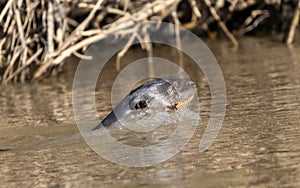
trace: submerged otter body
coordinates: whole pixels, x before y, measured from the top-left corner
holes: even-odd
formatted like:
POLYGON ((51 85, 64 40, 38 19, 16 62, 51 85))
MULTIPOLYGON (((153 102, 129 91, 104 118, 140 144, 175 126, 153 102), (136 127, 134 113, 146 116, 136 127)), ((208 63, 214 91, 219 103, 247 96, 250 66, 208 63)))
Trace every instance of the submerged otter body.
POLYGON ((176 110, 188 104, 192 99, 196 91, 196 87, 194 82, 190 79, 168 78, 157 78, 142 85, 133 90, 109 113, 93 130, 99 129, 103 126, 109 126, 131 112, 139 110, 153 109, 172 110, 176 110))
MULTIPOLYGON (((99 129, 103 126, 109 126, 120 118, 124 117, 132 112, 140 110, 141 111, 149 109, 175 110, 183 107, 189 103, 192 99, 196 91, 195 83, 189 79, 169 78, 162 79, 161 77, 156 79, 148 82, 131 91, 113 110, 111 113, 107 115, 93 130, 99 129)), ((27 149, 44 146, 52 144, 60 143, 76 139, 81 137, 80 132, 69 137, 64 138, 48 142, 33 146, 24 146, 19 148, 9 149, 0 149, 0 152, 10 151, 20 149, 22 150, 27 149)))

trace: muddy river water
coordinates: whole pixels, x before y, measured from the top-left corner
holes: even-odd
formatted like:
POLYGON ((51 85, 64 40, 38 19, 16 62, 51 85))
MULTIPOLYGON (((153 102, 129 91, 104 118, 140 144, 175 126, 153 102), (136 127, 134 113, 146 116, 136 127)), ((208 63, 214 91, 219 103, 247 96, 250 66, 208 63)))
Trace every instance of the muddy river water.
MULTIPOLYGON (((167 161, 148 167, 135 168, 123 166, 107 161, 92 150, 82 138, 48 144, 40 144, 67 137, 78 132, 72 109, 72 84, 75 67, 66 65, 66 72, 58 77, 41 82, 0 86, 0 187, 143 187, 300 187, 300 47, 299 43, 290 48, 272 39, 263 39, 243 38, 239 49, 232 49, 227 41, 207 41, 208 46, 216 57, 222 69, 227 89, 227 110, 223 125, 216 139, 206 152, 200 153, 198 149, 200 140, 209 118, 211 98, 208 84, 203 74, 195 69, 188 59, 184 63, 184 68, 195 80, 198 90, 200 109, 201 123, 188 143, 179 153, 167 161)), ((97 84, 96 93, 97 110, 101 119, 111 110, 110 93, 112 82, 97 84)), ((124 65, 129 62, 145 55, 143 51, 135 50, 124 57, 124 65)), ((106 76, 111 79, 118 73, 113 62, 107 68, 108 72, 106 76)), ((167 49, 154 50, 154 54, 169 53, 171 58, 178 59, 167 49)))

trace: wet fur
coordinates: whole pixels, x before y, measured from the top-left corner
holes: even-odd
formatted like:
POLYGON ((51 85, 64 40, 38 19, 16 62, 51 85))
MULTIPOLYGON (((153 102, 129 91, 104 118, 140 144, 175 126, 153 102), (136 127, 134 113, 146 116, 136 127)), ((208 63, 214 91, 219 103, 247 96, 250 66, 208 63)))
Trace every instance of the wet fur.
POLYGON ((162 78, 157 78, 142 85, 133 90, 112 110, 93 130, 99 129, 103 126, 109 126, 120 118, 126 115, 135 110, 142 110, 146 108, 159 108, 165 110, 176 110, 178 103, 185 100, 189 100, 194 93, 195 88, 195 84, 190 79, 168 78, 160 79, 162 78))

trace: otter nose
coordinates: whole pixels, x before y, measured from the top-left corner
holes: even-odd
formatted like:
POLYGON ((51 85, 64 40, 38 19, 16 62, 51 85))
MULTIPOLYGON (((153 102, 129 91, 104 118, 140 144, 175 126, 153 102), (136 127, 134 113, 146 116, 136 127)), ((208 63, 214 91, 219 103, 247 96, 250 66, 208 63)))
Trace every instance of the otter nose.
POLYGON ((192 81, 187 82, 193 87, 196 87, 195 83, 192 81))

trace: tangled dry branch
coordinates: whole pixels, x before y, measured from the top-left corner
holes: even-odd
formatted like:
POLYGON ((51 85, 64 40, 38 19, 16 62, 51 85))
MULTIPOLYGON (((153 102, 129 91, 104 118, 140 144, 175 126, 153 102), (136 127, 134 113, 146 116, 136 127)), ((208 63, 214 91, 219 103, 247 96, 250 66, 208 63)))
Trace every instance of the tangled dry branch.
MULTIPOLYGON (((212 36, 213 31, 211 27, 215 22, 231 41, 234 46, 239 45, 235 35, 251 31, 266 19, 271 17, 272 11, 268 10, 259 10, 254 6, 262 1, 250 0, 207 0, 203 1, 191 0, 79 0, 74 1, 68 0, 41 0, 37 1, 29 0, 2 0, 0 5, 0 82, 4 83, 37 79, 51 73, 54 67, 62 65, 66 58, 72 55, 82 58, 90 58, 81 54, 86 50, 88 46, 95 42, 105 38, 110 34, 114 33, 119 35, 130 34, 132 35, 124 49, 118 54, 117 65, 120 69, 120 60, 130 47, 132 42, 135 38, 139 40, 142 46, 151 56, 152 50, 151 44, 142 42, 150 36, 138 36, 134 23, 147 20, 164 21, 170 21, 178 25, 182 24, 187 28, 197 28, 212 36), (251 14, 245 18, 243 23, 238 23, 239 27, 238 32, 234 33, 235 28, 230 26, 234 20, 234 16, 236 12, 241 12, 248 9, 251 10, 251 14)), ((295 12, 290 20, 288 34, 286 37, 286 43, 292 43, 299 21, 300 4, 298 0, 298 8, 293 9, 295 12)), ((265 0, 264 5, 282 6, 282 2, 278 0, 265 0)), ((180 45, 180 39, 177 37, 177 44, 180 45)), ((295 4, 294 0, 289 0, 295 4)))

